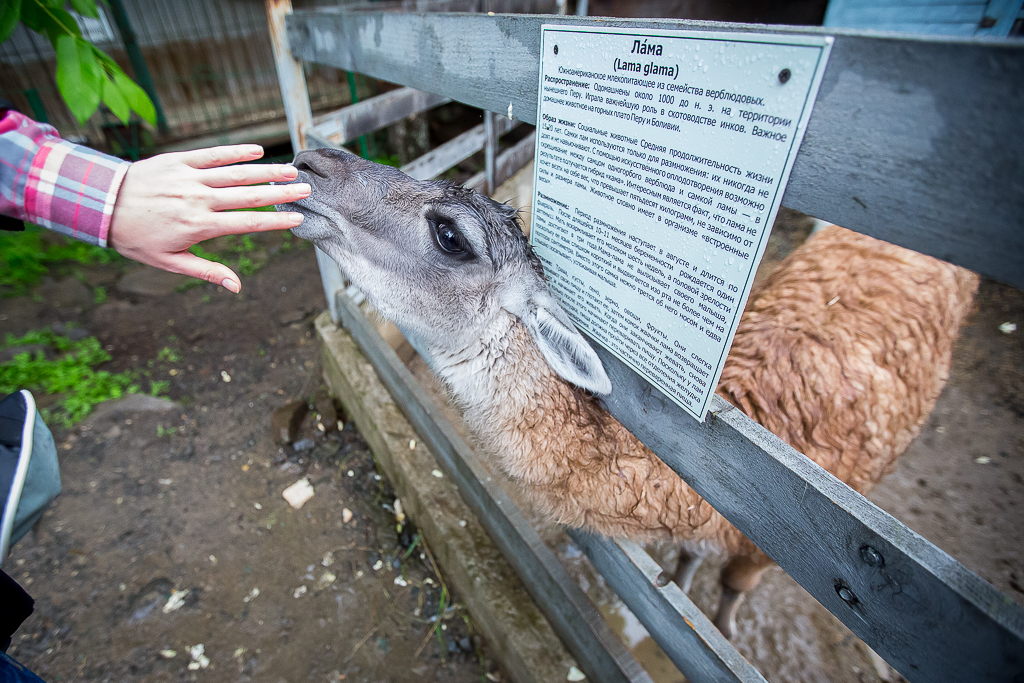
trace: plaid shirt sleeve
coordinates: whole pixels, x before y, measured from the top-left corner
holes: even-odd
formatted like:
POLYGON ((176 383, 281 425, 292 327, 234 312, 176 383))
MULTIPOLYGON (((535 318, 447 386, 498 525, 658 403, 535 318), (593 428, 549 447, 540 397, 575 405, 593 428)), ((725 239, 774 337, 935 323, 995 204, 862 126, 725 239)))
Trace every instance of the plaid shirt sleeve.
POLYGON ((38 123, 14 111, 8 111, 0 121, 0 213, 31 222, 89 243, 105 247, 116 196, 130 163, 77 144, 62 140, 52 126, 38 123))

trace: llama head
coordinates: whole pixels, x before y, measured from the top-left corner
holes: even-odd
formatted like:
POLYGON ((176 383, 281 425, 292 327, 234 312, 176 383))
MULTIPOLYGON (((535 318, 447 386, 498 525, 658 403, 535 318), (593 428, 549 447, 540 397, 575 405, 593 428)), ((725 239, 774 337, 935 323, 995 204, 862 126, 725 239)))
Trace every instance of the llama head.
POLYGON ((306 219, 292 232, 313 242, 338 263, 351 281, 366 295, 370 303, 408 335, 430 348, 459 351, 479 337, 503 310, 517 317, 529 332, 552 369, 565 380, 596 393, 607 394, 612 388, 599 358, 578 331, 548 289, 541 264, 519 227, 516 210, 463 187, 441 181, 416 181, 394 168, 370 162, 342 150, 323 149, 301 152, 294 161, 299 171, 296 182, 308 182, 314 190, 308 198, 277 208, 301 212, 306 219))

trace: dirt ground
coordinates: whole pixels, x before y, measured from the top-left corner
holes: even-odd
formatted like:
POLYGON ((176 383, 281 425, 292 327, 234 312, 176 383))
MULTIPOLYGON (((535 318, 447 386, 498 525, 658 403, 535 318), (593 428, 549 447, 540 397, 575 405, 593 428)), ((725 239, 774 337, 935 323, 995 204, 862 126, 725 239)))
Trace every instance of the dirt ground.
MULTIPOLYGON (((169 404, 104 407, 71 430, 55 429, 65 489, 35 532, 16 546, 7 568, 35 596, 38 608, 13 641, 11 653, 49 681, 469 681, 502 677, 461 606, 449 607, 445 588, 409 524, 397 533, 393 497, 359 437, 348 425, 338 435, 322 435, 308 417, 300 437, 313 438, 314 448, 300 452, 273 443, 268 422, 275 407, 313 395, 320 385, 311 320, 325 305, 312 249, 274 255, 263 270, 245 279, 239 297, 206 285, 182 293, 142 294, 111 291, 110 300, 97 306, 75 297, 50 296, 61 283, 46 282, 48 303, 27 297, 0 300, 0 329, 15 334, 73 320, 100 339, 114 357, 107 370, 145 367, 166 346, 176 350, 181 360, 156 362, 150 371, 170 381, 169 404), (280 492, 305 476, 316 495, 299 512, 289 507, 280 492), (432 630, 439 613, 443 629, 432 630)), ((870 498, 1019 602, 1024 603, 1024 397, 1024 292, 986 281, 957 347, 950 381, 922 435, 870 498), (998 329, 1006 321, 1021 329, 1006 335, 998 329)), ((772 681, 898 681, 884 666, 875 667, 866 648, 783 572, 773 569, 740 611, 737 647, 772 681)), ((681 680, 632 616, 608 592, 573 547, 545 534, 659 682, 681 680)), ((717 567, 710 561, 698 576, 691 596, 705 610, 714 611, 717 567)), ((778 258, 801 241, 804 227, 778 231, 766 259, 778 258)), ((666 566, 672 561, 672 549, 662 549, 666 566)))
POLYGON ((113 293, 104 305, 55 306, 27 297, 0 300, 0 328, 15 334, 73 320, 100 339, 113 357, 108 370, 144 367, 166 346, 176 350, 180 361, 155 363, 150 372, 170 382, 169 401, 129 399, 128 404, 106 404, 70 430, 53 429, 61 457, 63 490, 38 527, 16 546, 6 568, 36 598, 36 611, 16 635, 10 653, 48 681, 456 681, 501 680, 464 609, 453 602, 409 521, 398 533, 391 487, 380 477, 364 442, 349 424, 339 433, 323 435, 308 416, 298 437, 313 439, 314 448, 300 452, 271 440, 270 412, 291 400, 311 397, 321 384, 311 319, 326 306, 312 248, 273 256, 264 270, 244 279, 241 296, 210 286, 152 295, 113 293), (282 490, 306 477, 316 494, 297 512, 282 497, 282 490))

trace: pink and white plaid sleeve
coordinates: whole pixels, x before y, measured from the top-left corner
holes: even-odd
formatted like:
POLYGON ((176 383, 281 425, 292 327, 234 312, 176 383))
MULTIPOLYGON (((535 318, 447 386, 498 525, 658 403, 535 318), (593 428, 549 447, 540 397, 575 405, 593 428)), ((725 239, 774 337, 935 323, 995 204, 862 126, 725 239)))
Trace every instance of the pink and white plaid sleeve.
POLYGON ((0 121, 0 213, 36 224, 86 242, 106 247, 109 226, 117 193, 131 163, 61 139, 53 127, 36 122, 14 111, 8 111, 0 121))

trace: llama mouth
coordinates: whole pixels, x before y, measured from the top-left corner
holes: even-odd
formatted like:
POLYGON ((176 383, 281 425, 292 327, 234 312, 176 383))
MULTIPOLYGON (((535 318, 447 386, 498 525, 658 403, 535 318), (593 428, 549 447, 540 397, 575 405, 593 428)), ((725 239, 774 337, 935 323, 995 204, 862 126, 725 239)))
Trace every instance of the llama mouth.
POLYGON ((279 184, 294 184, 304 182, 309 184, 313 190, 310 195, 302 199, 274 206, 279 211, 296 211, 304 216, 303 222, 291 230, 296 236, 313 242, 319 245, 321 242, 342 239, 347 235, 350 225, 336 209, 318 199, 318 194, 322 192, 316 182, 320 177, 314 177, 305 170, 301 170, 293 181, 279 184))

